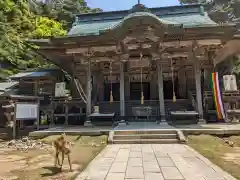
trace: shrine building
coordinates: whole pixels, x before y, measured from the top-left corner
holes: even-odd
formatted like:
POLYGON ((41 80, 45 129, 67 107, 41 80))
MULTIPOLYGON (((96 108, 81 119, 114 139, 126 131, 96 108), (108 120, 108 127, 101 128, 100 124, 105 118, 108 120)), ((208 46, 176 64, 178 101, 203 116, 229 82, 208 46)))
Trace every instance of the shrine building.
POLYGON ((202 122, 206 121, 207 114, 206 103, 204 97, 205 92, 211 91, 210 83, 211 77, 211 73, 215 71, 215 66, 220 62, 222 50, 231 41, 235 38, 236 28, 235 24, 218 24, 211 20, 202 5, 190 5, 154 8, 148 8, 141 4, 137 4, 129 10, 83 14, 77 15, 71 29, 66 36, 60 37, 51 37, 47 39, 33 40, 30 41, 39 47, 36 51, 47 59, 71 75, 74 87, 71 91, 72 98, 82 98, 86 105, 86 116, 90 117, 94 111, 94 107, 99 107, 99 112, 103 114, 111 113, 115 113, 118 120, 125 121, 137 121, 142 119, 136 117, 141 115, 143 110, 149 121, 165 122, 171 122, 175 118, 171 118, 174 113, 180 115, 185 113, 185 119, 191 116, 187 115, 196 115, 196 122, 202 122))

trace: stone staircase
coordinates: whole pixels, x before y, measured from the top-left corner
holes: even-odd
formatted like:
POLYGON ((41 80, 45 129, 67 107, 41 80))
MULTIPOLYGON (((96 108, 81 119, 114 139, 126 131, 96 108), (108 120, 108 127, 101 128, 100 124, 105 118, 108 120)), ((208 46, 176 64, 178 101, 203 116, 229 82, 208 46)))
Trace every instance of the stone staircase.
POLYGON ((175 130, 167 130, 161 129, 163 130, 136 130, 118 131, 114 131, 110 132, 109 137, 109 143, 116 144, 170 144, 183 143, 185 142, 185 138, 182 132, 175 130))

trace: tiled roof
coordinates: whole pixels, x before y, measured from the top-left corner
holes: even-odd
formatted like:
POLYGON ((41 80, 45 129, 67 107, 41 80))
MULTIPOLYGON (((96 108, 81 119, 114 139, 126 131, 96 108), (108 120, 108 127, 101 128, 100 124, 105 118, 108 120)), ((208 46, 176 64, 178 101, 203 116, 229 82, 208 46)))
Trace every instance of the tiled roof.
POLYGON ((42 71, 38 72, 23 72, 13 75, 8 78, 12 79, 27 78, 41 77, 46 76, 50 73, 47 71, 42 71))
POLYGON ((11 81, 9 82, 0 82, 0 95, 4 94, 6 92, 12 90, 10 89, 18 85, 20 83, 16 81, 11 81))
POLYGON ((5 91, 5 90, 14 86, 18 85, 18 82, 16 81, 11 81, 9 82, 0 82, 0 91, 5 91))
MULTIPOLYGON (((86 20, 81 20, 74 25, 68 34, 69 35, 79 36, 94 35, 99 35, 102 31, 118 27, 119 26, 126 20, 130 18, 137 17, 150 17, 154 18, 160 22, 164 24, 170 24, 183 25, 183 27, 191 27, 209 25, 216 25, 216 23, 211 20, 207 14, 208 13, 201 12, 201 10, 197 11, 192 11, 192 12, 188 10, 190 12, 182 13, 184 12, 174 13, 173 12, 169 13, 161 14, 161 12, 157 13, 154 12, 154 14, 147 12, 138 12, 126 15, 123 19, 121 16, 115 16, 106 18, 106 16, 105 15, 103 19, 94 20, 93 14, 92 16, 91 14, 91 18, 86 20)), ((200 5, 199 8, 200 10, 200 5)))

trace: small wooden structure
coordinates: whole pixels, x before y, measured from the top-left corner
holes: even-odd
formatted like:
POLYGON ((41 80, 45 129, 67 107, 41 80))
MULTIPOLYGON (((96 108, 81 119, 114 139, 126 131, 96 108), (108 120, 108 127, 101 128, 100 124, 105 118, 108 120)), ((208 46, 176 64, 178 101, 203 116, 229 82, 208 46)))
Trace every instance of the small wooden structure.
POLYGON ((18 94, 24 95, 35 96, 44 96, 46 95, 53 96, 55 91, 55 83, 65 81, 64 76, 61 70, 59 69, 40 69, 40 70, 28 72, 23 72, 10 76, 9 78, 14 81, 18 81, 19 85, 18 94))
POLYGON ((77 98, 67 97, 51 97, 51 105, 48 112, 50 114, 51 118, 50 117, 51 120, 50 125, 58 124, 62 124, 69 125, 67 124, 76 125, 83 125, 85 120, 85 108, 84 103, 81 99, 77 98))
POLYGON ((29 96, 11 95, 3 95, 5 96, 0 96, 0 104, 1 104, 0 108, 2 108, 6 117, 7 117, 8 123, 9 126, 13 127, 13 132, 14 132, 13 136, 16 137, 16 135, 15 133, 18 128, 23 129, 25 125, 26 126, 30 126, 29 125, 33 127, 38 128, 39 117, 38 117, 35 119, 24 121, 24 119, 22 119, 18 121, 16 121, 16 116, 15 118, 16 112, 16 105, 17 103, 34 104, 40 104, 40 100, 44 99, 43 98, 35 96, 29 96))
POLYGON ((238 91, 234 91, 232 92, 223 92, 223 97, 224 107, 226 112, 226 116, 227 122, 239 122, 240 120, 240 92, 238 91))

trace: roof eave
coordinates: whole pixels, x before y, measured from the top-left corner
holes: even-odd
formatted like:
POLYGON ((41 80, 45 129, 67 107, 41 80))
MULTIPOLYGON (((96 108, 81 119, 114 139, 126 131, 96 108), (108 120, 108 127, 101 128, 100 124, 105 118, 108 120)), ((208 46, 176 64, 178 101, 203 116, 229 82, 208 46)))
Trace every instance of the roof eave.
MULTIPOLYGON (((170 6, 163 7, 159 7, 147 8, 151 11, 152 10, 161 10, 175 8, 180 8, 185 9, 189 8, 200 7, 204 5, 202 4, 197 3, 195 4, 180 5, 170 6)), ((96 15, 94 16, 106 14, 107 16, 107 14, 120 13, 128 13, 129 11, 129 9, 125 9, 127 10, 113 11, 98 12, 92 13, 88 13, 74 14, 74 16, 87 16, 85 15, 89 16, 87 15, 91 16, 96 15)))

